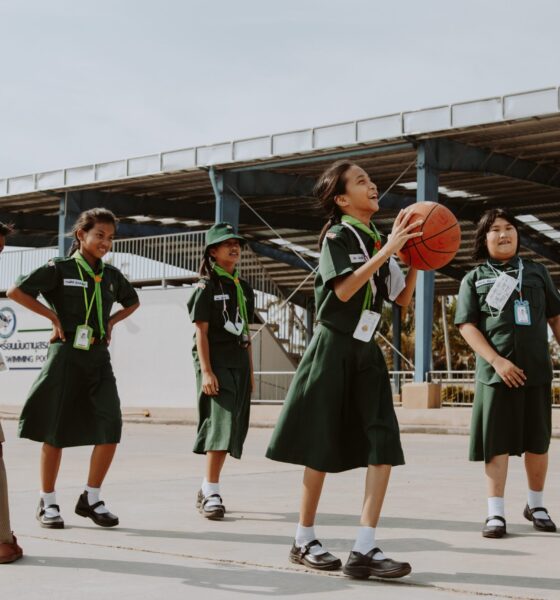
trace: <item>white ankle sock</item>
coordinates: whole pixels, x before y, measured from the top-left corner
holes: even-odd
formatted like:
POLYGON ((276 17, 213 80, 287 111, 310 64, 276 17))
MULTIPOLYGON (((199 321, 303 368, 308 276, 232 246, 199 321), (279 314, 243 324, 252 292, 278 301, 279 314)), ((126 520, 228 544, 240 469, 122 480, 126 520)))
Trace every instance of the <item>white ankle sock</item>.
MULTIPOLYGON (((298 523, 295 540, 296 545, 301 548, 303 546, 310 543, 312 541, 317 539, 314 530, 314 526, 305 527, 298 523)), ((309 550, 309 554, 316 555, 322 554, 327 551, 320 545, 313 545, 309 550)))
MULTIPOLYGON (((100 488, 94 488, 87 485, 83 488, 87 493, 87 497, 89 505, 91 506, 96 503, 100 500, 100 488)), ((98 514, 104 514, 109 512, 105 506, 102 505, 95 508, 94 511, 98 514)))
MULTIPOLYGON (((220 486, 219 482, 215 483, 208 482, 206 478, 204 478, 201 487, 202 492, 204 497, 206 498, 215 494, 220 495, 220 486)), ((210 498, 206 504, 207 507, 215 506, 220 504, 219 498, 210 498)))
MULTIPOLYGON (((488 517, 496 516, 500 516, 505 518, 505 503, 503 497, 488 497, 488 517)), ((497 519, 493 519, 486 524, 489 526, 503 526, 503 522, 497 519)))
POLYGON ((43 501, 45 509, 45 516, 50 517, 50 518, 60 516, 59 511, 54 508, 46 508, 49 506, 57 504, 56 499, 56 491, 51 492, 47 493, 40 491, 40 497, 43 501))
MULTIPOLYGON (((534 491, 530 489, 528 491, 528 504, 529 508, 533 509, 539 507, 544 507, 544 491, 534 491)), ((542 511, 536 511, 533 515, 534 518, 543 519, 548 519, 549 517, 546 512, 542 511)))
MULTIPOLYGON (((353 547, 352 550, 360 553, 364 555, 371 551, 376 545, 376 528, 365 526, 361 526, 358 530, 357 538, 353 547)), ((380 551, 375 553, 376 554, 372 557, 377 560, 381 560, 385 558, 384 554, 380 551)))

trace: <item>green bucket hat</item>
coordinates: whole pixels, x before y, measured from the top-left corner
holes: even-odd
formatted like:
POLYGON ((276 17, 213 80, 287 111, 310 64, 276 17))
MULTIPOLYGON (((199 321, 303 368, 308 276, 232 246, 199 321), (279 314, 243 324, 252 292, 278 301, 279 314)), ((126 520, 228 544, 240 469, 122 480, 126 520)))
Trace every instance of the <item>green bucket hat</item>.
POLYGON ((243 245, 247 243, 243 237, 235 233, 233 226, 227 222, 221 222, 214 225, 206 232, 205 241, 205 252, 211 246, 221 243, 229 239, 237 239, 243 245))

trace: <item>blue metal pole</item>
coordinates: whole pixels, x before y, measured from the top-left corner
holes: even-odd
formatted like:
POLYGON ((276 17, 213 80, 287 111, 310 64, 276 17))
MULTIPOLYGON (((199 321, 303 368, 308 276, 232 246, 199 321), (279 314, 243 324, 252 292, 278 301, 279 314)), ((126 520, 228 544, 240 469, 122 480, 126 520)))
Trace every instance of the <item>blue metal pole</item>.
MULTIPOLYGON (((432 360, 432 338, 433 316, 434 286, 435 278, 434 271, 419 271, 416 289, 415 314, 415 382, 423 382, 427 380, 427 374, 431 370, 432 360)), ((420 142, 417 151, 417 202, 426 201, 438 202, 438 192, 439 174, 435 164, 434 149, 429 142, 420 142)))
POLYGON ((229 190, 229 185, 235 188, 235 181, 236 175, 234 174, 222 171, 217 171, 211 166, 209 170, 209 175, 216 201, 215 210, 215 223, 226 221, 233 225, 235 231, 238 231, 239 221, 240 200, 229 190))

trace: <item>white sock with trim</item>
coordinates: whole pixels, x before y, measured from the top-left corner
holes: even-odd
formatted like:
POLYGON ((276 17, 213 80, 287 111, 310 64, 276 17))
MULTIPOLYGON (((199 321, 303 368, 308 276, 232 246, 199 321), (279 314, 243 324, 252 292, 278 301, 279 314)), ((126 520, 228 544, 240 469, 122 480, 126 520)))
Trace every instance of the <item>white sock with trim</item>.
POLYGON ((57 505, 56 496, 56 491, 50 492, 51 493, 46 493, 41 490, 40 493, 40 497, 43 501, 45 509, 45 516, 51 518, 55 517, 60 516, 60 512, 54 508, 46 508, 52 505, 57 505))
MULTIPOLYGON (((215 483, 208 482, 206 478, 204 478, 202 483, 201 488, 204 498, 207 498, 212 495, 216 494, 220 495, 220 486, 219 482, 215 483)), ((206 506, 208 507, 220 505, 220 500, 215 497, 207 499, 206 506)))
MULTIPOLYGON (((297 527, 296 532, 295 540, 296 546, 301 547, 308 544, 312 541, 317 539, 314 528, 314 526, 305 527, 298 523, 297 527)), ((313 545, 309 550, 310 555, 318 555, 322 554, 327 551, 321 545, 313 545)))
MULTIPOLYGON (((505 520, 505 502, 503 497, 488 497, 488 517, 497 516, 502 516, 505 520)), ((501 521, 496 519, 492 519, 486 524, 489 526, 502 526, 505 524, 501 521)))
MULTIPOLYGON (((85 485, 84 489, 87 493, 87 499, 90 506, 100 501, 100 492, 101 488, 96 488, 85 485)), ((102 505, 95 508, 94 511, 98 514, 104 514, 109 512, 105 506, 102 505)))
MULTIPOLYGON (((533 509, 539 507, 544 508, 544 491, 534 491, 530 489, 528 491, 528 504, 529 508, 533 509)), ((542 511, 536 511, 533 515, 534 518, 541 519, 548 519, 549 517, 546 512, 542 511)))
MULTIPOLYGON (((366 554, 376 547, 376 528, 365 526, 361 526, 358 530, 358 532, 355 543, 352 549, 354 551, 364 555, 366 554)), ((385 558, 384 553, 380 551, 375 553, 376 554, 372 557, 377 560, 381 560, 385 558)))

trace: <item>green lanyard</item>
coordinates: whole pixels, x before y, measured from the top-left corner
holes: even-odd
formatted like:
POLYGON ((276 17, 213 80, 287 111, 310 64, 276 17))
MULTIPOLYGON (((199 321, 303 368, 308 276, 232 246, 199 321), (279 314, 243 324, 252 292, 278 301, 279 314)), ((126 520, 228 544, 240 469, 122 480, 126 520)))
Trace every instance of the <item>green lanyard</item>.
POLYGON ((247 334, 249 330, 248 327, 248 318, 246 302, 242 287, 239 280, 238 270, 234 271, 233 275, 229 273, 217 264, 213 264, 213 270, 220 276, 225 277, 233 281, 236 287, 238 309, 243 321, 243 331, 247 334))
POLYGON ((76 261, 81 280, 84 281, 82 269, 94 280, 94 291, 88 304, 86 287, 83 288, 86 313, 85 325, 87 325, 92 308, 95 300, 97 307, 98 322, 101 336, 101 340, 106 334, 103 323, 103 311, 101 289, 101 282, 103 278, 104 264, 101 260, 101 272, 99 275, 94 273, 90 266, 80 253, 77 250, 72 256, 76 261))
MULTIPOLYGON (((359 229, 370 237, 374 242, 374 247, 372 255, 373 257, 381 248, 381 238, 379 233, 374 224, 370 221, 370 228, 354 217, 344 214, 341 219, 344 222, 359 229)), ((373 298, 373 293, 369 281, 366 285, 366 290, 362 307, 362 312, 369 309, 371 306, 373 298)))

